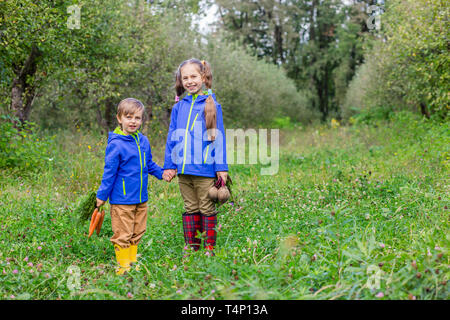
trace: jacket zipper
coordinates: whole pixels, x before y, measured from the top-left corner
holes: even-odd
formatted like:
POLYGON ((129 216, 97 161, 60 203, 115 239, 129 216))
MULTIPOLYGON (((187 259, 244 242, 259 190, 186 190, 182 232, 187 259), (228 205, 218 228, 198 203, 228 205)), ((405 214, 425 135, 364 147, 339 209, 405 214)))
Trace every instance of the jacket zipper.
POLYGON ((124 178, 122 178, 123 186, 123 195, 126 196, 126 191, 124 178))
POLYGON ((189 130, 190 118, 193 106, 195 101, 197 97, 197 95, 193 96, 193 97, 191 105, 186 128, 185 137, 184 153, 182 170, 181 174, 184 174, 184 171, 186 159, 187 139, 187 135, 189 130))
POLYGON ((194 119, 190 130, 191 132, 193 130, 195 122, 198 116, 198 112, 194 119))
POLYGON ((142 200, 141 202, 142 189, 143 182, 142 175, 143 170, 142 167, 142 160, 141 156, 140 143, 138 134, 136 132, 137 139, 137 141, 133 134, 132 136, 136 143, 138 148, 140 164, 140 191, 139 200, 141 204, 142 200))
POLYGON ((209 143, 206 149, 206 155, 205 156, 204 163, 205 165, 207 160, 208 154, 208 152, 210 144, 209 143))

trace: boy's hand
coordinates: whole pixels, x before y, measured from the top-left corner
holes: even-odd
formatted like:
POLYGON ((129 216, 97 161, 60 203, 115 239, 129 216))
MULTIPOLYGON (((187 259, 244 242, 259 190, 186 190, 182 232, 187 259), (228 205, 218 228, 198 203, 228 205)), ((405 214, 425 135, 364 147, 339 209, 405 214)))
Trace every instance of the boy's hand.
POLYGON ((99 208, 104 204, 107 202, 97 198, 96 201, 97 207, 99 208))
POLYGON ((177 172, 177 170, 175 169, 165 169, 163 173, 163 179, 168 182, 170 182, 175 176, 177 172))
POLYGON ((216 172, 218 178, 221 177, 223 178, 221 179, 225 182, 223 183, 226 183, 228 175, 228 172, 226 171, 221 171, 223 172, 217 171, 219 172, 216 172))
POLYGON ((167 172, 164 171, 162 175, 163 180, 167 182, 170 182, 170 179, 167 172))

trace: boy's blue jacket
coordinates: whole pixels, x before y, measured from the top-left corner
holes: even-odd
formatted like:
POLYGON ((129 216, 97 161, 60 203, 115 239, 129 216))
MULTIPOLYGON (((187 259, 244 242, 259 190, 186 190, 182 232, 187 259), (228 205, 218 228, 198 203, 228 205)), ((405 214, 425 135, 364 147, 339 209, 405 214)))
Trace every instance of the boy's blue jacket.
POLYGON ((152 161, 151 149, 150 144, 147 138, 139 132, 131 135, 125 135, 118 126, 113 132, 109 132, 108 142, 105 155, 105 163, 102 181, 97 193, 97 198, 106 201, 109 199, 110 204, 137 204, 142 203, 148 200, 148 174, 152 174, 158 179, 162 180, 162 168, 152 161))
POLYGON ((185 174, 208 177, 216 177, 216 171, 228 171, 228 167, 226 157, 226 142, 221 105, 217 103, 214 93, 212 96, 216 105, 217 111, 216 119, 217 123, 216 137, 215 141, 208 141, 204 112, 205 104, 208 95, 192 95, 188 94, 172 107, 170 125, 166 143, 164 169, 177 169, 177 174, 185 174))

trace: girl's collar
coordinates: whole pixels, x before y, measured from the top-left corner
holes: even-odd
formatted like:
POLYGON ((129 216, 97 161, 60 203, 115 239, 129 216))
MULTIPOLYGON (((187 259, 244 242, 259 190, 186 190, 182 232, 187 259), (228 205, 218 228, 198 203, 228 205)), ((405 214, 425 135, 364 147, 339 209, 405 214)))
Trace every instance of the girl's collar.
MULTIPOLYGON (((209 92, 206 90, 201 91, 200 93, 196 94, 193 95, 194 96, 205 95, 209 95, 209 92)), ((192 95, 191 93, 188 93, 187 96, 192 96, 192 95)))

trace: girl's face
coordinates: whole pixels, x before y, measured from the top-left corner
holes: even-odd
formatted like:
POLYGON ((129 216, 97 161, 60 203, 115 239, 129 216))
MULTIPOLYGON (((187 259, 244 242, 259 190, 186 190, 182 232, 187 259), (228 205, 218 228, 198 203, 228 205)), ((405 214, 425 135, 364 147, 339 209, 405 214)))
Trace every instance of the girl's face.
POLYGON ((199 71, 197 66, 195 64, 189 63, 182 67, 180 71, 181 75, 182 84, 184 88, 188 93, 193 94, 198 94, 202 89, 203 81, 204 83, 203 78, 199 71))
POLYGON ((119 123, 122 127, 122 131, 127 135, 136 133, 137 131, 140 127, 142 123, 143 119, 143 110, 138 110, 140 111, 136 111, 134 114, 130 114, 124 115, 123 113, 120 117, 118 116, 117 115, 117 119, 119 123))

